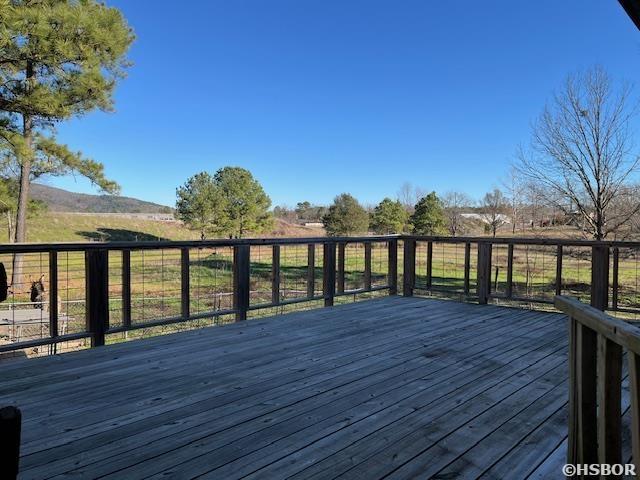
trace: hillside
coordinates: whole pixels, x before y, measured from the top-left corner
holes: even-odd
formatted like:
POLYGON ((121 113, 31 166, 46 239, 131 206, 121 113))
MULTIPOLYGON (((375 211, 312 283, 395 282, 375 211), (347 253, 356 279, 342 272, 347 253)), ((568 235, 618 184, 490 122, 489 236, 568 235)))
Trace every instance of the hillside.
POLYGON ((71 192, 61 189, 40 184, 32 184, 31 191, 31 197, 47 204, 50 212, 74 212, 97 213, 167 213, 171 211, 169 207, 129 197, 106 195, 94 195, 71 192))
MULTIPOLYGON (((28 242, 105 241, 194 240, 200 239, 198 233, 187 228, 180 221, 165 221, 146 218, 133 215, 85 214, 79 214, 60 212, 51 212, 28 220, 28 242)), ((273 231, 259 235, 269 237, 283 236, 296 237, 304 236, 315 237, 324 235, 324 230, 320 228, 314 228, 299 226, 276 218, 273 231)), ((7 242, 6 232, 1 231, 1 242, 7 242)))

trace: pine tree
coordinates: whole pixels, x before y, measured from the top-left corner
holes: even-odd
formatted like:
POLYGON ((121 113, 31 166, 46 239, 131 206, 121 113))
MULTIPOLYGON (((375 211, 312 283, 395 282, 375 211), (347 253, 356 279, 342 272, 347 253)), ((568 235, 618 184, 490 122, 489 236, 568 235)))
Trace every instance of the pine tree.
POLYGON ((376 206, 371 216, 371 227, 372 231, 378 234, 388 234, 401 233, 405 230, 408 221, 409 215, 405 208, 399 200, 394 201, 389 198, 385 198, 376 206))
POLYGON ((240 238, 250 232, 258 233, 272 227, 272 217, 268 210, 271 205, 271 201, 258 181, 256 181, 248 170, 237 167, 225 167, 220 169, 212 176, 205 172, 199 173, 192 177, 182 186, 177 189, 176 211, 179 218, 185 222, 189 227, 199 231, 202 239, 210 234, 240 238))
MULTIPOLYGON (((117 82, 123 76, 128 65, 125 57, 134 35, 119 11, 92 0, 0 0, 0 149, 4 170, 15 174, 19 182, 15 237, 16 242, 25 242, 30 181, 44 175, 62 175, 74 172, 87 178, 107 193, 118 193, 119 186, 105 177, 103 165, 56 141, 54 128, 57 123, 98 109, 109 111, 113 108, 112 95, 117 82)), ((19 264, 14 268, 14 276, 20 272, 19 264)))
POLYGON ((431 192, 426 196, 420 199, 416 205, 414 213, 411 217, 411 223, 413 227, 413 233, 420 235, 442 235, 446 233, 446 224, 442 202, 440 201, 435 192, 431 192))
POLYGON ((238 167, 225 167, 215 172, 214 181, 219 189, 224 202, 227 219, 227 223, 222 231, 230 236, 241 238, 247 233, 252 232, 259 233, 271 227, 273 219, 268 210, 271 205, 271 201, 258 181, 254 179, 252 175, 248 170, 238 167))
POLYGON ((335 198, 327 213, 323 216, 322 220, 328 236, 344 236, 359 233, 366 233, 369 223, 369 217, 366 211, 352 195, 344 193, 335 198))
POLYGON ((185 184, 177 189, 176 213, 178 218, 191 228, 199 232, 201 240, 206 239, 209 234, 218 232, 228 225, 228 217, 222 195, 212 176, 204 172, 195 175, 187 180, 185 184))

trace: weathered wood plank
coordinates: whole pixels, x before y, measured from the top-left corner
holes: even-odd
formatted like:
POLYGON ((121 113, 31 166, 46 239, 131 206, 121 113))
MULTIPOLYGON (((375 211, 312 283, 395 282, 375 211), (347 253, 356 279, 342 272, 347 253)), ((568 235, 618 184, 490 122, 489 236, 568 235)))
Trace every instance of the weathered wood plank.
POLYGON ((598 462, 602 464, 622 464, 622 404, 621 400, 622 382, 622 347, 602 335, 598 335, 597 376, 598 421, 597 428, 598 462))
MULTIPOLYGON (((489 444, 480 439, 499 438, 502 455, 545 422, 546 402, 561 402, 551 392, 560 391, 566 368, 566 334, 562 315, 403 297, 385 297, 375 300, 183 333, 52 358, 20 362, 0 371, 0 400, 17 399, 33 417, 24 423, 23 479, 59 476, 138 478, 154 475, 175 478, 237 478, 242 475, 258 478, 324 478, 342 475, 351 478, 378 478, 389 473, 415 471, 425 465, 437 472, 452 461, 463 462, 467 451, 478 459, 489 444), (454 449, 433 465, 422 451, 443 449, 441 435, 457 437, 454 449), (477 424, 476 433, 469 436, 465 424, 477 424), (388 453, 400 451, 400 456, 388 462, 388 453), (92 386, 84 384, 85 375, 92 377, 92 386), (102 445, 98 450, 87 445, 102 445)), ((469 475, 495 463, 499 451, 469 464, 469 475)), ((554 447, 552 440, 545 447, 544 456, 554 447)))
MULTIPOLYGON (((264 396, 265 395, 261 396, 259 400, 262 402, 263 400, 264 402, 264 396)), ((147 428, 146 427, 142 430, 147 431, 147 428)), ((384 361, 382 358, 381 361, 384 361)), ((478 333, 480 332, 475 332, 478 333)), ((67 453, 66 451, 65 454, 67 453)), ((141 428, 140 426, 139 428, 141 428)), ((95 437, 94 438, 95 440, 95 437)))
MULTIPOLYGON (((151 454, 152 464, 140 464, 133 468, 126 470, 127 475, 137 476, 139 472, 149 472, 167 462, 172 462, 180 455, 184 455, 188 458, 197 454, 206 455, 194 463, 184 467, 191 477, 195 474, 194 468, 196 464, 201 468, 207 467, 212 462, 206 448, 217 449, 223 442, 234 440, 230 435, 235 433, 237 439, 246 439, 249 434, 254 439, 243 446, 232 450, 247 453, 259 443, 252 435, 264 430, 265 418, 257 418, 249 425, 244 424, 240 432, 236 432, 237 429, 226 430, 220 434, 212 435, 211 427, 203 427, 200 434, 205 436, 199 440, 197 450, 189 446, 192 439, 193 431, 188 432, 189 443, 183 450, 172 450, 172 457, 165 460, 156 458, 158 453, 151 454)), ((297 409, 291 413, 288 409, 269 421, 268 425, 281 424, 280 430, 284 427, 295 430, 304 427, 295 421, 296 419, 308 422, 312 418, 309 413, 303 416, 302 405, 297 403, 297 409)), ((384 382, 372 382, 376 377, 368 376, 365 383, 375 385, 376 397, 384 393, 386 384, 396 385, 402 394, 408 394, 411 390, 408 384, 398 383, 408 372, 393 376, 392 371, 387 369, 384 382)), ((434 367, 441 369, 443 374, 448 373, 452 374, 459 372, 449 366, 446 368, 438 362, 429 361, 430 369, 423 366, 412 370, 414 375, 422 376, 430 374, 434 367)), ((461 352, 468 352, 470 359, 475 352, 486 350, 485 346, 487 342, 471 338, 468 342, 460 345, 461 352)), ((331 403, 327 404, 316 415, 326 416, 343 403, 344 397, 336 396, 336 390, 332 388, 331 403)), ((360 397, 364 400, 371 399, 372 389, 359 387, 356 391, 347 398, 360 397)), ((275 438, 270 434, 263 434, 259 437, 270 444, 275 438)), ((437 375, 432 381, 440 382, 446 380, 446 375, 437 375)), ((159 442, 158 448, 164 449, 168 447, 167 442, 159 442)), ((420 392, 429 384, 423 383, 420 392)), ((103 473, 90 471, 91 475, 103 473)), ((307 403, 305 408, 314 407, 307 403)), ((177 473, 172 471, 169 476, 173 476, 177 473)), ((357 385, 350 383, 350 389, 357 385)), ((317 402, 318 398, 314 398, 312 402, 317 402)), ((424 358, 417 360, 423 362, 424 358)), ((176 440, 173 438, 168 441, 176 440)))
POLYGON ((628 352, 629 370, 629 374, 631 414, 632 453, 633 462, 636 468, 636 476, 640 476, 640 356, 632 352, 628 352))

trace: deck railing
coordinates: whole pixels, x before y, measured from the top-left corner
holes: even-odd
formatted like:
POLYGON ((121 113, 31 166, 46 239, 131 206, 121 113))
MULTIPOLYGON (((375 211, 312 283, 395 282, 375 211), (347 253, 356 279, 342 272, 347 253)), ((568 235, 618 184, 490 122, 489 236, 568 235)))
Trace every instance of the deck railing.
POLYGON ((569 315, 569 427, 567 464, 601 464, 618 465, 628 463, 629 458, 622 458, 622 406, 623 350, 627 354, 631 418, 632 456, 636 471, 640 471, 640 329, 571 298, 556 296, 555 303, 557 308, 569 315))
POLYGON ((458 294, 485 304, 491 299, 528 303, 553 304, 555 295, 568 295, 581 299, 602 310, 640 314, 640 242, 594 241, 536 238, 438 237, 403 236, 405 258, 403 262, 407 274, 404 279, 405 294, 411 295, 414 291, 433 293, 458 294))
POLYGON ((56 345, 68 342, 89 342, 93 346, 103 345, 113 334, 126 334, 140 329, 187 324, 243 320, 267 309, 279 309, 306 302, 329 306, 339 297, 380 291, 408 296, 418 294, 454 296, 483 304, 491 300, 551 304, 556 295, 569 295, 588 302, 597 309, 640 314, 640 242, 602 242, 539 238, 435 237, 400 235, 392 236, 295 238, 160 242, 132 242, 0 245, 0 259, 11 277, 14 257, 21 256, 22 279, 11 286, 9 299, 0 305, 0 352, 45 346, 56 352, 56 345), (44 298, 30 298, 29 289, 43 274, 44 298))
POLYGON ((0 345, 0 352, 32 348, 88 339, 91 346, 102 346, 109 335, 206 319, 232 318, 236 321, 245 320, 253 311, 317 300, 330 307, 337 297, 387 290, 391 294, 397 294, 397 236, 369 237, 338 238, 294 238, 161 242, 128 242, 0 245, 0 260, 6 265, 10 279, 13 257, 20 256, 23 270, 21 283, 10 287, 10 296, 6 304, 0 304, 0 327, 6 343, 0 345), (42 276, 47 287, 44 300, 28 301, 30 284, 42 276), (24 334, 29 325, 31 334, 24 334))

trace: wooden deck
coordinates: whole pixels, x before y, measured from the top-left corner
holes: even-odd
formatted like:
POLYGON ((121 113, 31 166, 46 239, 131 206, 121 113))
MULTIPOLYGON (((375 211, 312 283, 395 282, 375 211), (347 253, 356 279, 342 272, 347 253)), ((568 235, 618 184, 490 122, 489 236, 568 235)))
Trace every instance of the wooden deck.
POLYGON ((15 404, 23 410, 22 478, 207 478, 317 479, 492 478, 558 478, 565 457, 567 381, 567 324, 564 315, 418 298, 389 297, 380 299, 175 334, 52 357, 14 361, 0 366, 0 405, 15 404))

